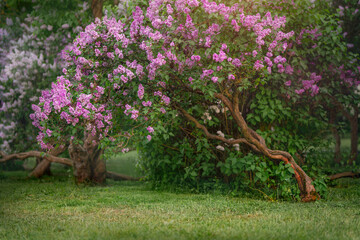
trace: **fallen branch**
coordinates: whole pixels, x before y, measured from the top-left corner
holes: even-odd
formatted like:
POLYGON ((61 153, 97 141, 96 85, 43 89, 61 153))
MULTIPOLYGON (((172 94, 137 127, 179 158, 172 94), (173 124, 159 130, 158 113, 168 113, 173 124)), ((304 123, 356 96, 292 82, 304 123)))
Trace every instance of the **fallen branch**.
POLYGON ((360 173, 348 172, 341 172, 343 173, 339 173, 332 175, 331 175, 327 177, 331 180, 335 180, 341 178, 349 177, 356 178, 360 178, 360 173))
POLYGON ((139 181, 140 179, 141 178, 136 178, 129 176, 113 172, 109 171, 106 172, 106 177, 110 179, 121 181, 122 180, 135 181, 139 181))
POLYGON ((38 151, 32 151, 20 153, 10 154, 8 155, 1 151, 0 152, 0 157, 1 155, 0 162, 0 163, 15 159, 24 160, 31 157, 36 157, 45 159, 51 162, 53 162, 60 163, 65 165, 72 166, 72 162, 70 159, 58 157, 42 152, 38 151))

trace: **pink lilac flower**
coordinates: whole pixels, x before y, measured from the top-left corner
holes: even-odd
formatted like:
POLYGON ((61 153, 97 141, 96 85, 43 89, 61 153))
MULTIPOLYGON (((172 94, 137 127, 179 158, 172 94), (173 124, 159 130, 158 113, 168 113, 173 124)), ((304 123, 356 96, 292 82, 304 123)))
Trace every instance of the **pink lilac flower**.
POLYGON ((306 90, 302 89, 298 89, 300 90, 295 90, 295 94, 296 93, 300 95, 306 90))
POLYGON ((154 131, 154 129, 150 126, 148 127, 147 128, 147 129, 149 133, 153 133, 154 131))
POLYGON ((228 77, 229 80, 234 80, 235 78, 236 77, 232 74, 229 74, 228 77))
POLYGON ((259 70, 264 67, 263 62, 259 60, 257 60, 254 65, 254 69, 257 70, 259 70))
POLYGON ((46 133, 50 138, 52 134, 52 132, 49 128, 48 130, 47 128, 46 133))
POLYGON ((193 55, 192 57, 191 55, 191 60, 199 62, 201 58, 199 55, 193 55))
POLYGON ((144 88, 141 83, 140 85, 139 83, 138 91, 138 95, 139 99, 142 99, 144 95, 144 88))
POLYGON ((291 75, 293 74, 293 68, 289 65, 287 65, 285 69, 285 73, 291 75))

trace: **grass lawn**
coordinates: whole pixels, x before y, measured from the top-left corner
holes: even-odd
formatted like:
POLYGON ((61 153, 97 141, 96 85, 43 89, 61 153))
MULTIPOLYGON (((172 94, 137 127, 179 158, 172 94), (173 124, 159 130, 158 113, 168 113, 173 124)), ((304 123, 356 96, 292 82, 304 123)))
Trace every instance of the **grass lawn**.
MULTIPOLYGON (((271 202, 258 199, 235 197, 213 194, 190 194, 153 191, 144 182, 122 182, 108 181, 107 185, 102 187, 86 187, 76 186, 68 173, 41 179, 26 179, 27 172, 0 172, 0 239, 187 239, 346 239, 360 239, 360 179, 339 179, 336 186, 330 189, 329 199, 313 203, 271 202)), ((109 160, 109 170, 120 169, 117 165, 123 162, 109 160)), ((124 161, 135 161, 131 154, 124 161)))

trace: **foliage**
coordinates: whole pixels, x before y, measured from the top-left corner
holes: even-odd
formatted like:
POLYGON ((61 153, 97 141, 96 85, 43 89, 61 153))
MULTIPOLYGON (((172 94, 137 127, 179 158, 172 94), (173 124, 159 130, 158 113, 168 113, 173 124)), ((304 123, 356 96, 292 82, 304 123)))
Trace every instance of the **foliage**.
POLYGON ((321 119, 324 114, 322 109, 313 108, 304 101, 294 101, 288 98, 286 90, 282 88, 278 89, 271 83, 265 87, 261 87, 255 92, 255 96, 250 106, 250 111, 246 116, 250 125, 258 130, 259 134, 263 136, 268 146, 274 149, 284 149, 294 156, 298 154, 303 157, 309 148, 329 147, 330 141, 323 136, 329 133, 328 124, 321 119))
POLYGON ((145 179, 150 180, 155 188, 168 188, 172 186, 176 188, 185 188, 197 192, 205 192, 224 189, 222 190, 231 191, 236 195, 240 191, 246 190, 251 192, 260 193, 266 198, 277 199, 298 200, 299 193, 292 175, 294 171, 290 166, 282 163, 276 164, 263 157, 246 152, 244 148, 240 151, 238 147, 225 146, 223 150, 216 142, 206 139, 203 134, 182 120, 167 122, 162 118, 154 127, 156 133, 150 142, 146 141, 142 141, 139 145, 140 156, 139 163, 139 167, 145 174, 145 179))

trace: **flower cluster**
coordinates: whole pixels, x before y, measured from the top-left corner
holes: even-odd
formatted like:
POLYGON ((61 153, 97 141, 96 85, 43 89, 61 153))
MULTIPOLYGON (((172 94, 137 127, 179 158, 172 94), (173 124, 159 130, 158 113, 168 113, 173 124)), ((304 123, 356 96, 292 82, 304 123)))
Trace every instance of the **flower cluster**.
MULTIPOLYGON (((75 41, 68 51, 63 54, 67 67, 63 69, 64 75, 60 76, 49 91, 43 91, 39 104, 33 106, 34 113, 30 116, 34 124, 40 131, 38 140, 43 148, 48 149, 53 147, 54 141, 60 141, 56 136, 62 135, 66 138, 66 134, 76 137, 81 137, 83 131, 89 132, 100 140, 106 139, 117 141, 114 136, 122 136, 129 137, 129 134, 122 134, 123 126, 128 126, 140 121, 146 121, 148 115, 158 106, 170 104, 170 98, 160 91, 166 86, 164 82, 153 82, 158 86, 152 94, 148 86, 153 86, 145 79, 153 79, 158 68, 166 63, 162 54, 158 53, 156 58, 149 46, 154 39, 154 31, 143 25, 144 16, 140 8, 136 7, 131 19, 126 22, 106 17, 87 26, 75 41)), ((165 113, 166 109, 160 106, 158 112, 165 113)), ((153 128, 147 127, 150 134, 154 132, 153 128)), ((147 139, 151 140, 151 135, 147 135, 147 139)))
MULTIPOLYGON (((191 84, 198 80, 204 81, 209 80, 216 84, 226 79, 233 80, 236 73, 240 73, 252 67, 251 71, 262 74, 265 70, 270 74, 275 66, 280 74, 286 70, 286 57, 279 54, 287 49, 288 45, 287 41, 294 35, 293 31, 286 33, 282 31, 286 22, 286 17, 273 16, 269 11, 262 16, 258 13, 253 14, 247 13, 237 4, 229 6, 223 3, 219 4, 205 0, 200 1, 186 0, 167 1, 163 0, 152 0, 149 4, 146 15, 154 28, 159 30, 164 42, 158 54, 165 57, 167 61, 172 62, 173 68, 180 73, 187 69, 195 70, 188 80, 191 84), (239 33, 241 29, 242 39, 247 39, 247 43, 230 41, 223 37, 230 31, 239 33), (182 39, 193 42, 194 48, 184 44, 176 43, 170 39, 182 39), (205 67, 210 65, 215 66, 210 69, 205 67), (212 21, 205 21, 210 17, 212 21), (163 8, 167 11, 158 11, 163 8), (198 72, 202 73, 196 76, 198 72)), ((287 72, 292 72, 289 68, 287 72)))

